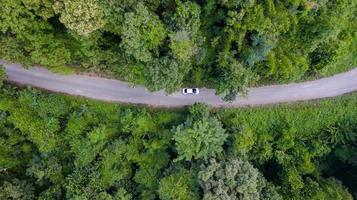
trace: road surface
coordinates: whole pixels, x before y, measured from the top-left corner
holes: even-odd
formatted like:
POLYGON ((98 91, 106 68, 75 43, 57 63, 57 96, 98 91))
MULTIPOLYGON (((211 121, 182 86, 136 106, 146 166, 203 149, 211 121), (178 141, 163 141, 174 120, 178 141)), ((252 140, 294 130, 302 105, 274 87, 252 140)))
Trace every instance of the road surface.
POLYGON ((29 69, 24 69, 20 64, 10 64, 0 59, 0 64, 3 64, 8 75, 8 81, 22 85, 27 85, 55 92, 65 93, 70 95, 81 96, 106 101, 128 103, 165 107, 177 107, 191 105, 197 102, 202 102, 217 107, 236 107, 250 105, 259 105, 306 100, 337 96, 357 90, 357 68, 345 73, 338 74, 334 76, 313 81, 280 85, 276 85, 254 88, 250 88, 247 98, 239 97, 234 102, 230 103, 222 101, 220 97, 216 96, 214 90, 202 88, 199 95, 183 95, 179 92, 167 96, 163 91, 155 92, 151 93, 141 86, 134 87, 128 83, 116 80, 80 75, 61 75, 53 73, 41 67, 33 67, 29 69))

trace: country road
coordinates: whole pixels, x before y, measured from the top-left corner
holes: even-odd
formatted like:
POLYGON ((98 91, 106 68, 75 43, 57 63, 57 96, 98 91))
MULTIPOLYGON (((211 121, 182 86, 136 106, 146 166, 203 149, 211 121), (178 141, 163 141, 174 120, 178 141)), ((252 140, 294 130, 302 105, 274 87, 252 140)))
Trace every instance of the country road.
POLYGON ((179 107, 193 104, 196 102, 202 102, 217 107, 236 107, 250 105, 258 105, 316 99, 321 98, 337 96, 357 90, 357 68, 345 73, 338 74, 334 76, 313 81, 280 85, 267 86, 249 89, 249 93, 247 97, 238 97, 235 102, 229 103, 225 102, 215 95, 215 90, 202 88, 199 95, 183 95, 179 92, 167 96, 163 91, 150 93, 144 87, 138 86, 134 87, 128 83, 116 80, 80 75, 61 75, 53 73, 41 67, 33 67, 29 69, 24 69, 20 64, 10 64, 0 59, 0 64, 3 64, 8 75, 8 81, 22 85, 27 85, 52 91, 106 101, 119 102, 165 107, 179 107))

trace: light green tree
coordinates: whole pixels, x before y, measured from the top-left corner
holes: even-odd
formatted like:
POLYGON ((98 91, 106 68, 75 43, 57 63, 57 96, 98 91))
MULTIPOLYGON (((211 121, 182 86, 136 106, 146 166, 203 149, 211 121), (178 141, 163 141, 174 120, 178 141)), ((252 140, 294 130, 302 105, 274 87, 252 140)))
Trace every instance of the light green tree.
POLYGON ((245 125, 238 128, 234 128, 235 134, 234 133, 233 151, 237 153, 242 156, 246 154, 252 149, 254 144, 255 144, 255 137, 256 137, 254 133, 248 125, 245 125))
POLYGON ((159 59, 155 59, 147 65, 145 76, 146 76, 146 84, 149 90, 156 91, 164 88, 166 93, 171 93, 177 90, 181 85, 184 78, 184 75, 187 71, 186 66, 185 66, 171 58, 167 56, 168 57, 163 57, 159 59))
POLYGON ((123 179, 131 173, 131 168, 130 163, 125 157, 125 153, 127 148, 125 143, 123 141, 119 140, 117 141, 116 141, 102 152, 101 154, 102 160, 100 168, 100 179, 102 183, 105 187, 108 187, 113 185, 117 182, 123 179))
POLYGON ((194 176, 192 172, 184 169, 180 169, 179 171, 173 174, 167 176, 160 180, 158 192, 161 200, 188 200, 186 199, 194 200, 198 200, 197 185, 197 181, 194 176))
POLYGON ((172 51, 174 56, 179 60, 184 61, 188 61, 193 55, 197 53, 198 49, 196 45, 191 39, 190 37, 190 33, 186 31, 180 31, 173 33, 169 34, 170 40, 170 48, 172 51))
POLYGON ((176 160, 207 159, 210 157, 214 157, 223 152, 223 147, 222 147, 228 136, 227 132, 222 128, 222 124, 214 117, 208 117, 197 121, 187 120, 185 123, 178 126, 173 130, 175 134, 174 134, 173 138, 175 142, 177 151, 179 156, 176 160))
POLYGON ((62 1, 58 1, 54 3, 55 12, 60 13, 60 21, 69 29, 77 33, 78 34, 86 37, 93 32, 105 26, 104 15, 104 11, 103 9, 97 0, 64 0, 62 1))
POLYGON ((30 10, 34 11, 36 15, 38 15, 42 17, 42 18, 46 20, 54 16, 54 12, 52 8, 53 2, 53 0, 22 0, 23 4, 30 10))
POLYGON ((199 52, 199 47, 204 40, 201 33, 200 28, 201 24, 200 19, 201 10, 199 5, 195 3, 187 1, 186 2, 176 1, 177 5, 175 14, 170 20, 169 25, 171 29, 171 33, 169 34, 170 42, 169 46, 172 52, 174 57, 180 61, 188 61, 199 52))
POLYGON ((159 19, 157 15, 149 11, 147 7, 140 2, 135 8, 134 12, 129 12, 125 13, 125 20, 123 25, 122 34, 122 41, 121 45, 127 55, 133 56, 136 60, 144 62, 148 62, 152 60, 154 55, 158 53, 158 48, 163 42, 166 36, 166 30, 163 24, 159 19))

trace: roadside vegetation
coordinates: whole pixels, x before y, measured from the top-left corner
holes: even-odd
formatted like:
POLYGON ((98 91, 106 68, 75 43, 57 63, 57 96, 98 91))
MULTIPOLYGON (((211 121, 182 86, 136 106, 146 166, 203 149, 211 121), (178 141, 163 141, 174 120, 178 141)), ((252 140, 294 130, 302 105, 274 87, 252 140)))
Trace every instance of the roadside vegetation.
POLYGON ((263 0, 190 0, 142 0, 138 1, 106 0, 0 0, 0 57, 9 61, 17 61, 28 65, 41 64, 57 72, 67 73, 77 70, 84 70, 109 75, 138 84, 143 84, 152 91, 162 89, 169 93, 183 86, 204 86, 213 88, 227 101, 233 100, 238 93, 244 94, 247 87, 256 84, 276 82, 287 82, 303 80, 307 78, 329 75, 350 69, 357 65, 356 0, 329 1, 325 0, 289 0, 285 1, 263 0))
POLYGON ((319 199, 352 200, 357 194, 357 95, 353 94, 326 100, 263 107, 231 109, 214 109, 202 104, 197 104, 187 109, 169 110, 111 104, 53 94, 49 94, 32 89, 17 89, 5 84, 0 90, 0 199, 62 199, 101 200, 160 199, 164 200, 225 199, 260 199, 264 200, 293 199, 319 199))

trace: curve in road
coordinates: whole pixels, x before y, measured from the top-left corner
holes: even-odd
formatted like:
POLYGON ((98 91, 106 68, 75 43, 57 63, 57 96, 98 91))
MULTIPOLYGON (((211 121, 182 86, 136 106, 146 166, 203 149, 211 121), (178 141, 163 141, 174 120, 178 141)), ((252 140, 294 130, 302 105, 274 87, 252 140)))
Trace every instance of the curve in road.
POLYGON ((27 70, 18 64, 13 64, 0 60, 0 64, 3 64, 8 75, 8 81, 23 85, 27 85, 52 91, 106 101, 127 103, 142 104, 164 107, 177 107, 191 105, 197 102, 202 102, 217 107, 236 107, 250 105, 259 105, 306 100, 337 96, 357 90, 357 68, 345 73, 338 74, 334 76, 313 81, 280 85, 276 85, 254 88, 250 88, 247 97, 238 97, 234 102, 230 103, 222 101, 220 97, 215 95, 215 90, 202 88, 199 95, 184 95, 179 92, 167 95, 162 91, 152 93, 143 87, 139 86, 134 86, 128 83, 116 80, 80 75, 61 75, 53 73, 41 67, 33 67, 27 70))

